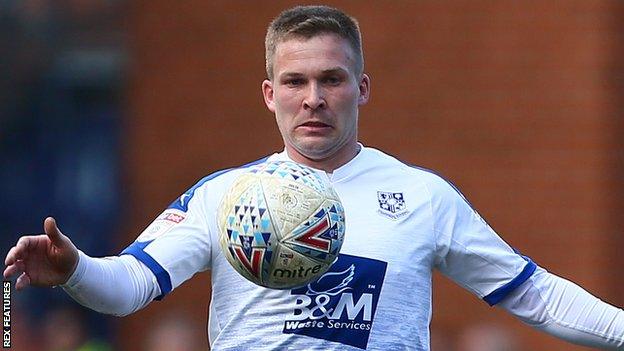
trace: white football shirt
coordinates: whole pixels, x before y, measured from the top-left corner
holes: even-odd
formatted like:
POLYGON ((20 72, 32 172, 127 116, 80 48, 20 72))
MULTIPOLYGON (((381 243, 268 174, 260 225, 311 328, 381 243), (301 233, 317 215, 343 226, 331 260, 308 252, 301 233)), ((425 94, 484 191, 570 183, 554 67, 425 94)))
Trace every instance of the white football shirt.
MULTIPOLYGON (((163 297, 197 272, 210 269, 212 274, 212 298, 209 317, 209 337, 212 350, 271 349, 320 350, 391 350, 406 349, 429 350, 429 324, 431 319, 432 269, 436 268, 462 286, 492 305, 497 303, 529 277, 537 267, 529 259, 514 252, 487 224, 453 186, 432 172, 407 165, 373 148, 362 147, 356 157, 328 177, 343 203, 346 219, 346 234, 338 261, 320 278, 304 287, 290 290, 276 290, 259 287, 240 276, 225 259, 220 248, 217 221, 217 210, 224 193, 245 167, 217 172, 201 180, 169 206, 122 254, 131 254, 145 264, 156 276, 163 297)), ((289 159, 283 152, 255 162, 289 159)))

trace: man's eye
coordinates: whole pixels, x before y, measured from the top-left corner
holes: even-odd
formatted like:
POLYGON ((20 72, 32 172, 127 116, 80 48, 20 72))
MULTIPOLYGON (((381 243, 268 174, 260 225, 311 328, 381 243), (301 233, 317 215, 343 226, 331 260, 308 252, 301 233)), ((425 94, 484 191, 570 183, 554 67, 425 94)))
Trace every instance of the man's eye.
POLYGON ((303 84, 303 80, 301 79, 290 79, 285 81, 285 84, 289 86, 299 86, 303 84))
POLYGON ((327 84, 332 85, 336 85, 340 84, 342 80, 338 77, 334 76, 332 76, 325 78, 324 81, 327 84))

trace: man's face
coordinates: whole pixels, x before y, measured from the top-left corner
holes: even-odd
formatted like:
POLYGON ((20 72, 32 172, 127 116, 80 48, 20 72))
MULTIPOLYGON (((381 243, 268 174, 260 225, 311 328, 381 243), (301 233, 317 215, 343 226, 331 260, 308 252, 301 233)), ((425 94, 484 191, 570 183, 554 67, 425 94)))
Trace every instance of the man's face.
POLYGON ((263 95, 268 109, 275 113, 277 124, 290 157, 299 162, 312 161, 339 165, 346 162, 357 153, 357 136, 358 108, 369 100, 369 76, 357 72, 356 54, 347 41, 339 36, 331 34, 324 34, 307 39, 301 38, 288 39, 277 44, 273 61, 274 78, 263 82, 263 95))

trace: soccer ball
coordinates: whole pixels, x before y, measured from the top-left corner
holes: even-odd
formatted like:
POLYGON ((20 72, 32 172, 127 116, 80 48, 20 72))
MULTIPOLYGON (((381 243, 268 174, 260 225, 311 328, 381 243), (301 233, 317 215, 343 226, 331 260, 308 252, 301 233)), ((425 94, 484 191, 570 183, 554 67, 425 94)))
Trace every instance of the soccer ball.
POLYGON ((336 259, 342 245, 345 231, 345 219, 343 207, 336 193, 327 179, 308 167, 289 161, 264 162, 252 167, 236 179, 226 193, 218 210, 218 219, 220 234, 220 243, 224 256, 237 272, 250 281, 260 286, 277 289, 289 289, 302 286, 319 277, 326 272, 336 259))

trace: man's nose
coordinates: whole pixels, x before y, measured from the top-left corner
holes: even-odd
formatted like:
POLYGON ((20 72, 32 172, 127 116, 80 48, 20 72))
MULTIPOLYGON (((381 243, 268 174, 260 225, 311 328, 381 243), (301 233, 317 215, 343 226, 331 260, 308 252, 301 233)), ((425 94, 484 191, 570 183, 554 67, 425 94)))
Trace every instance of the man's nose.
POLYGON ((307 93, 305 97, 303 102, 304 106, 304 109, 316 110, 317 109, 326 107, 326 103, 323 89, 319 85, 318 83, 314 82, 309 84, 307 93))

